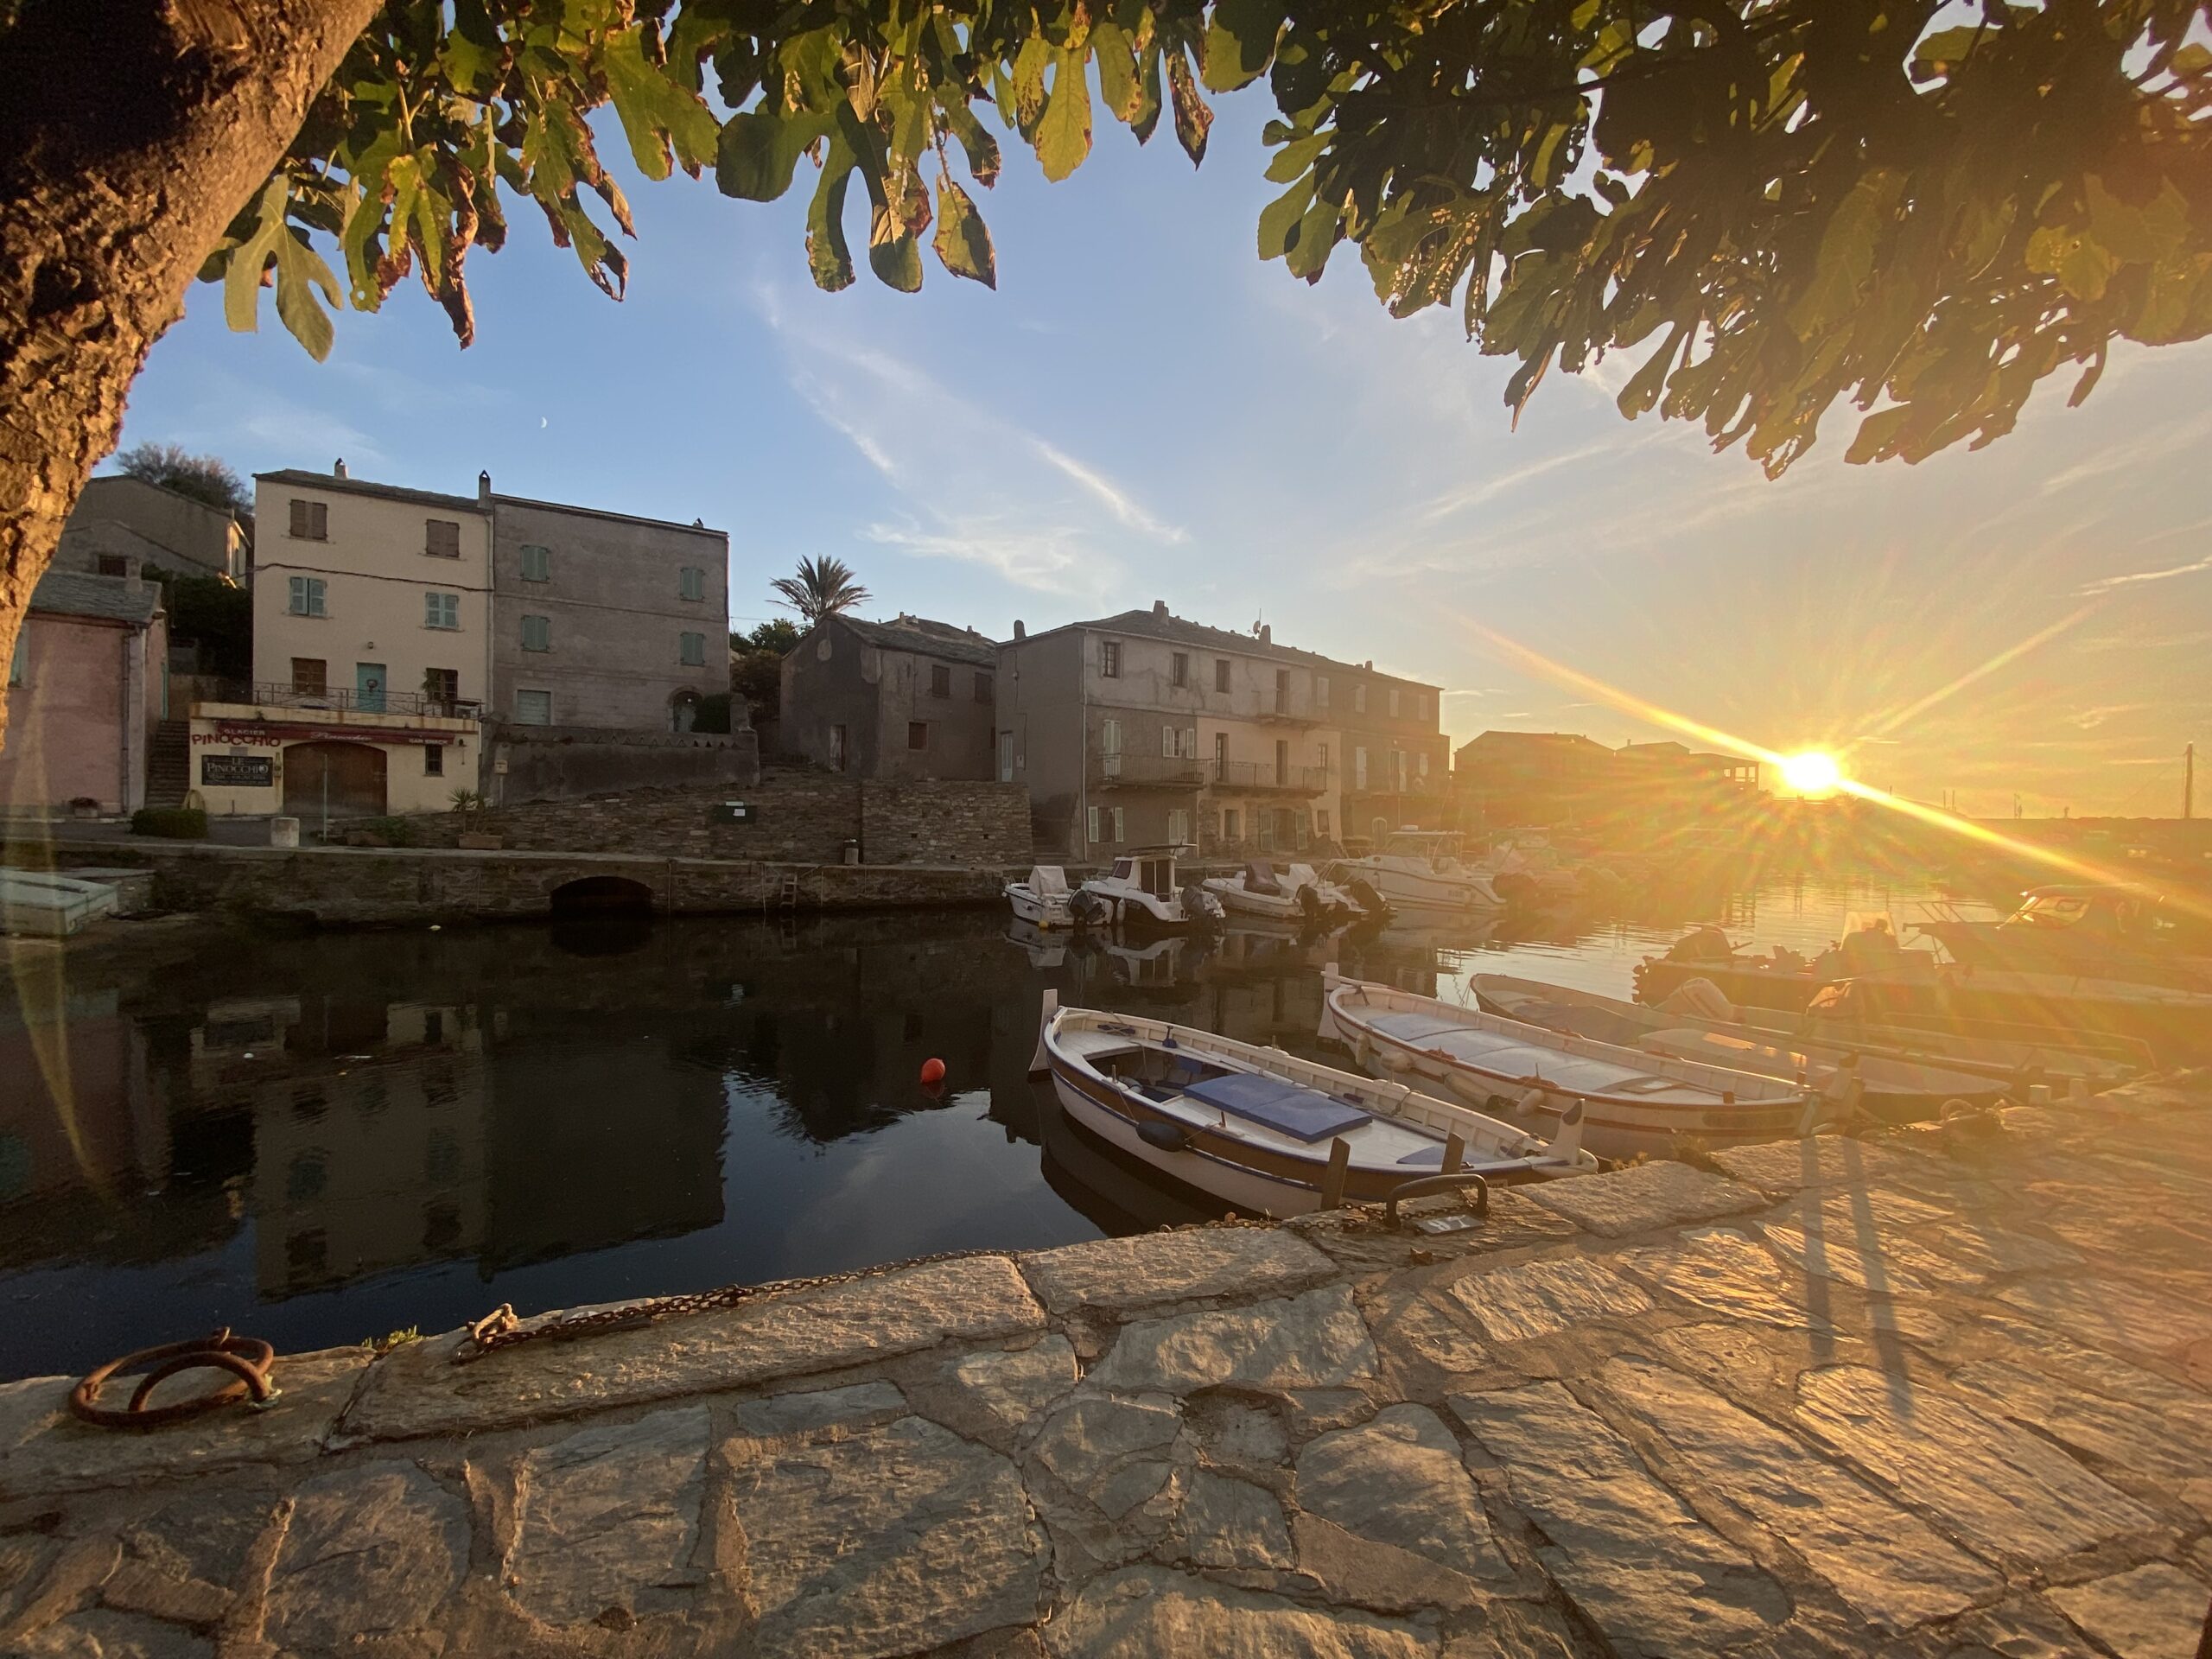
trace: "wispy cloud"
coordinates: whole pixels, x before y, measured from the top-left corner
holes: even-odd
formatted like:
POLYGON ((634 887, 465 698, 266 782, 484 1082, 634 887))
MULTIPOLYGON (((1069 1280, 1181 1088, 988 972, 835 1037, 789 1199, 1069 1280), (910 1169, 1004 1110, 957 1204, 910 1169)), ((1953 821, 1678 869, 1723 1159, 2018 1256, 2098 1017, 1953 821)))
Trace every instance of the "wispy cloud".
POLYGON ((1085 552, 1081 531, 1071 527, 1032 526, 981 519, 954 519, 943 528, 931 529, 914 522, 870 524, 862 533, 870 542, 923 557, 948 559, 986 567, 1017 586, 1092 601, 1102 599, 1119 571, 1119 566, 1101 562, 1085 552))
POLYGON ((1415 522, 1426 527, 1485 504, 1560 469, 1592 461, 1618 449, 1617 444, 1594 443, 1574 450, 1551 455, 1522 465, 1499 474, 1437 495, 1415 514, 1415 522))
POLYGON ((2154 706, 2145 702, 2131 702, 2096 706, 2081 710, 2068 717, 2071 724, 2082 730, 2092 730, 2119 716, 2140 711, 2154 706))
POLYGON ((2212 629, 2158 635, 2111 634, 2097 636, 2077 642, 2075 650, 2086 652, 2101 652, 2116 651, 2143 652, 2212 645, 2212 629))
POLYGON ((1173 544, 1188 539, 1185 530, 1161 522, 1092 468, 1043 440, 1031 440, 1033 449, 1047 464, 1059 470, 1106 506, 1119 522, 1153 538, 1173 544))
POLYGON ((2126 574, 2103 578, 2083 585, 2078 591, 2084 595, 2101 594, 2130 585, 2159 582, 2212 569, 2212 556, 2186 563, 2158 569, 2126 574))

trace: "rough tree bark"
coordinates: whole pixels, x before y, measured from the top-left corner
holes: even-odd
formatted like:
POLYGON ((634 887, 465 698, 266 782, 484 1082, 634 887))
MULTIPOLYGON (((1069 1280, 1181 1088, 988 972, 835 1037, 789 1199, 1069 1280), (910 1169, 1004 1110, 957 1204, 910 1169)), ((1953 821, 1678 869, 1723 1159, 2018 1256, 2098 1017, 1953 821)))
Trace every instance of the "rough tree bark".
MULTIPOLYGON (((20 0, 12 28, 0 3, 0 662, 10 660, 29 600, 93 465, 116 445, 128 390, 153 342, 180 313, 186 287, 232 219, 279 162, 314 99, 375 11, 379 0, 20 0)), ((0 741, 4 741, 7 709, 0 700, 0 741)))

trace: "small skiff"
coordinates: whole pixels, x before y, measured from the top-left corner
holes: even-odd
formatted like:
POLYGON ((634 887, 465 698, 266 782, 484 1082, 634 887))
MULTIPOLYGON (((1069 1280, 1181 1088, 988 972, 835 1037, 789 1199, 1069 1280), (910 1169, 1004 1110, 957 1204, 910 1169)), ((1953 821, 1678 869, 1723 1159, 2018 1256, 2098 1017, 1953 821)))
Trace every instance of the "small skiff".
POLYGON ((1049 1073, 1060 1106, 1072 1122, 1172 1179, 1253 1215, 1286 1217, 1314 1211, 1327 1203, 1332 1150, 1339 1141, 1349 1150, 1340 1194, 1345 1202, 1380 1202, 1407 1181, 1459 1170, 1509 1182, 1593 1172, 1598 1161, 1580 1146, 1580 1117, 1570 1111, 1548 1142, 1515 1126, 1389 1081, 1370 1080, 1199 1030, 1142 1016, 1058 1006, 1056 994, 1047 990, 1033 1071, 1049 1073))
POLYGON ((1528 1122, 1539 1133, 1577 1109, 1583 1110, 1585 1142, 1601 1158, 1672 1154, 1681 1137, 1722 1147, 1803 1137, 1854 1110, 1857 1085, 1846 1077, 1827 1094, 1794 1083, 1573 1037, 1383 985, 1345 979, 1332 966, 1324 970, 1320 1037, 1350 1047, 1365 1071, 1433 1086, 1483 1110, 1528 1122))
POLYGON ((1230 914, 1249 916, 1294 925, 1351 918, 1360 913, 1360 906, 1342 889, 1319 877, 1310 865, 1294 862, 1279 870, 1268 861, 1253 860, 1234 876, 1209 878, 1202 884, 1230 914))
POLYGON ((1585 991, 1506 976, 1477 975, 1471 983, 1482 1007, 1491 1014, 1573 1036, 1804 1084, 1826 1085, 1840 1071, 1854 1074, 1864 1088, 1860 1104, 1868 1115, 1885 1122, 1908 1122, 1937 1116, 1955 1099, 1973 1105, 1993 1105, 2006 1093, 2006 1084, 1983 1076, 1742 1024, 1704 1020, 1671 1009, 1655 1009, 1585 991))

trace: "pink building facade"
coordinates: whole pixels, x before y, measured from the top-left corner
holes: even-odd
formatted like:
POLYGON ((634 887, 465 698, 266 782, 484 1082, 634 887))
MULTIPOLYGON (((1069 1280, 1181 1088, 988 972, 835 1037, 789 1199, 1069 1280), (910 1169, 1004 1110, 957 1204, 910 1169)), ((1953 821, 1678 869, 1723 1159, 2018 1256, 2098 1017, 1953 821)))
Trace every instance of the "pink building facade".
POLYGON ((128 813, 146 804, 149 749, 156 725, 166 714, 167 632, 159 589, 143 582, 50 570, 34 592, 9 675, 7 730, 0 753, 0 815, 62 814, 87 801, 105 814, 128 813))

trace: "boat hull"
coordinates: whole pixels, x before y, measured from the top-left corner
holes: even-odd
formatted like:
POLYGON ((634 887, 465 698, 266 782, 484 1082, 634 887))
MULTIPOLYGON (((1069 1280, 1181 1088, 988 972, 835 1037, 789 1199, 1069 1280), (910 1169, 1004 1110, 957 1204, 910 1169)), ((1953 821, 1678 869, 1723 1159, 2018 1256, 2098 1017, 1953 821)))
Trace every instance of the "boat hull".
POLYGON ((1560 1092, 1535 1087, 1530 1079, 1499 1077, 1338 1015, 1335 988, 1325 990, 1320 1038, 1347 1048, 1369 1074, 1416 1086, 1528 1129, 1539 1139, 1556 1130, 1565 1113, 1578 1103, 1583 1107, 1583 1145, 1600 1158, 1672 1157, 1687 1140, 1713 1147, 1800 1139, 1812 1129, 1813 1106, 1805 1099, 1681 1103, 1635 1102, 1602 1095, 1560 1092))

